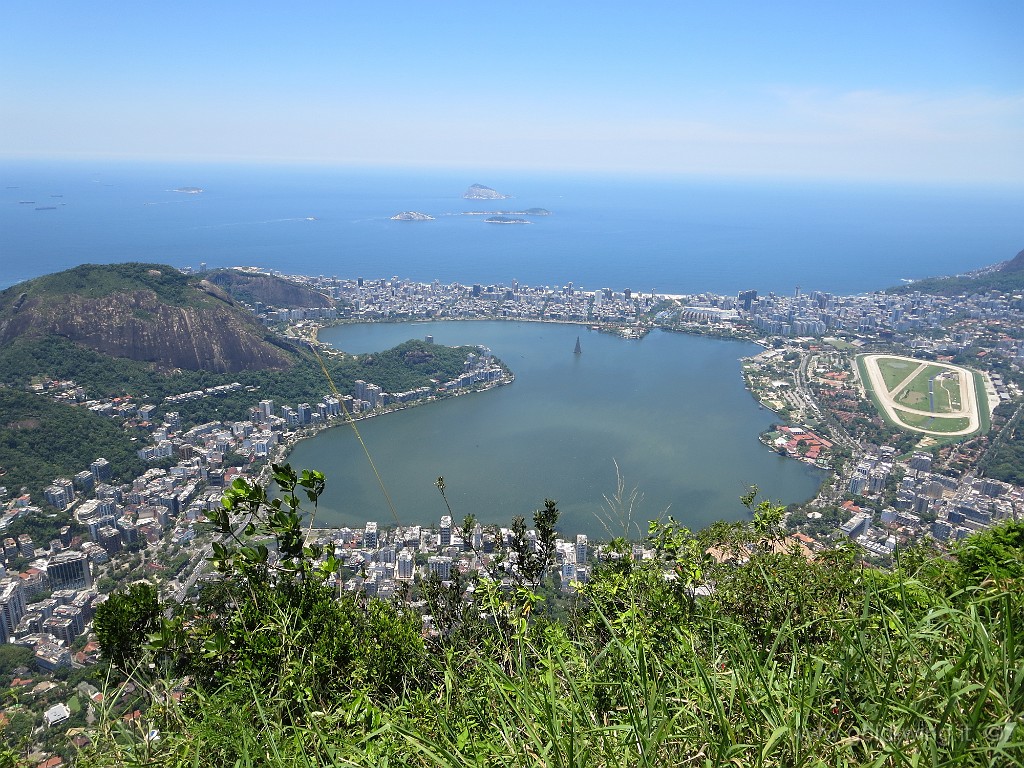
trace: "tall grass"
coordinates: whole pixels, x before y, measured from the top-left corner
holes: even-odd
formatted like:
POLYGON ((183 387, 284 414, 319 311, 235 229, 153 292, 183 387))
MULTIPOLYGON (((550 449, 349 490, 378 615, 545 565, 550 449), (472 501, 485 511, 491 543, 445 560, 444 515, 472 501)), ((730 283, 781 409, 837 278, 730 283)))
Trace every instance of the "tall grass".
POLYGON ((1024 766, 1024 674, 1021 669, 1023 601, 1018 588, 986 586, 944 596, 913 582, 868 581, 857 610, 831 616, 828 639, 812 643, 800 611, 780 624, 768 642, 709 601, 699 604, 696 616, 660 637, 651 637, 642 614, 625 623, 605 617, 602 646, 556 625, 503 640, 510 652, 494 653, 485 644, 436 654, 434 676, 394 701, 381 702, 355 690, 329 710, 307 710, 286 726, 276 714, 287 708, 253 690, 246 700, 194 693, 186 708, 169 702, 152 710, 161 727, 160 740, 143 738, 149 730, 108 718, 83 762, 87 765, 164 766, 494 766, 578 768, 665 766, 1024 766))

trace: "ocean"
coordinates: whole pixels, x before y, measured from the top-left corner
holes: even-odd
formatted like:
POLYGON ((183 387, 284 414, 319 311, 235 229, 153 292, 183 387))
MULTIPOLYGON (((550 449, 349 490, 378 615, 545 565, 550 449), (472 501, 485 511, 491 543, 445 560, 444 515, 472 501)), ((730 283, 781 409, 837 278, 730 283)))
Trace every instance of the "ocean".
POLYGON ((578 287, 670 293, 733 293, 746 288, 790 294, 795 288, 850 294, 884 288, 911 279, 971 270, 1013 257, 1024 245, 1024 188, 979 188, 524 174, 457 171, 79 162, 2 161, 0 171, 0 287, 86 262, 155 261, 181 267, 253 265, 291 273, 490 283, 562 286, 571 281, 578 287), (505 210, 531 207, 552 211, 527 226, 486 224, 482 217, 457 215, 469 210, 505 210), (504 201, 466 201, 461 196, 475 182, 514 196, 504 201), (394 222, 389 217, 409 209, 433 215, 434 222, 394 222), (172 191, 184 187, 203 188, 199 195, 172 191))

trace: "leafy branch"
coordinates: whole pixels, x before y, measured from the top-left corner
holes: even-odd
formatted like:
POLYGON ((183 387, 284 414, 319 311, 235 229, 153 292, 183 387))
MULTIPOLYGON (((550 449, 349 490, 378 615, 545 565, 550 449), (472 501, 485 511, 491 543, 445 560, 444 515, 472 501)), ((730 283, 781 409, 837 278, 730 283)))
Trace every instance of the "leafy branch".
POLYGON ((272 464, 272 479, 281 491, 280 495, 269 495, 265 486, 252 483, 244 478, 236 478, 223 495, 221 507, 209 512, 207 517, 224 537, 223 541, 213 543, 211 563, 218 572, 254 576, 276 572, 281 575, 302 576, 315 574, 323 579, 338 570, 339 564, 333 554, 323 558, 323 547, 307 543, 315 521, 318 500, 326 486, 324 474, 315 470, 303 470, 299 475, 288 465, 272 464), (305 496, 314 507, 304 531, 300 494, 305 496), (271 558, 271 550, 263 543, 251 543, 253 538, 273 538, 277 558, 271 558))

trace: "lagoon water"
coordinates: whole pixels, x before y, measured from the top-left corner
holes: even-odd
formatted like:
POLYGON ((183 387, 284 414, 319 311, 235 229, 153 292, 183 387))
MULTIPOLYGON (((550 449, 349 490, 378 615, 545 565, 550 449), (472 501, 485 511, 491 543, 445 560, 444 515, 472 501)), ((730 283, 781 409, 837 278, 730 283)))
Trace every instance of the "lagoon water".
MULTIPOLYGON (((375 351, 430 334, 440 344, 484 344, 510 365, 517 377, 513 384, 357 422, 358 427, 392 498, 401 524, 434 523, 447 511, 434 481, 444 475, 452 508, 458 518, 470 512, 482 520, 507 524, 516 513, 528 517, 547 498, 558 499, 565 533, 583 532, 599 538, 624 533, 621 518, 604 527, 604 497, 615 494, 617 466, 628 489, 637 488, 644 495, 633 519, 646 531, 646 521, 666 511, 693 528, 746 514, 738 499, 754 483, 771 499, 788 503, 812 497, 826 474, 766 450, 756 438, 772 421, 772 413, 760 409, 742 384, 738 358, 758 352, 756 345, 655 331, 642 340, 626 340, 571 325, 469 321, 342 326, 325 330, 320 337, 348 353, 375 351), (577 336, 581 336, 582 355, 573 354, 577 336)), ((296 467, 324 470, 329 486, 321 502, 319 521, 326 525, 360 526, 368 519, 392 525, 395 521, 351 427, 335 427, 299 444, 288 459, 296 467)))

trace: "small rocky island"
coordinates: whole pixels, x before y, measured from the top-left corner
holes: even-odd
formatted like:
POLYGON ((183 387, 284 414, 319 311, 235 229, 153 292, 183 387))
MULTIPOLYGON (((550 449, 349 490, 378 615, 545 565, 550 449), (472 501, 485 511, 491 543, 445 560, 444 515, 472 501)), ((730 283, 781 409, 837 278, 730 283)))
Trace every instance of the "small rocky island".
POLYGON ((467 211, 462 215, 473 216, 545 216, 550 215, 551 211, 541 208, 528 208, 523 210, 507 211, 497 210, 499 211, 467 211))
POLYGON ((431 221, 436 219, 434 217, 424 213, 413 211, 403 211, 391 217, 391 220, 400 221, 431 221))
POLYGON ((204 190, 198 187, 187 186, 185 187, 179 187, 171 191, 178 193, 193 194, 193 195, 202 193, 204 190))
POLYGON ((516 218, 505 216, 492 216, 484 220, 485 223, 502 224, 532 224, 528 219, 516 218))
POLYGON ((481 200, 495 200, 508 199, 512 196, 500 193, 492 188, 479 184, 474 184, 469 187, 464 195, 464 199, 481 200))

